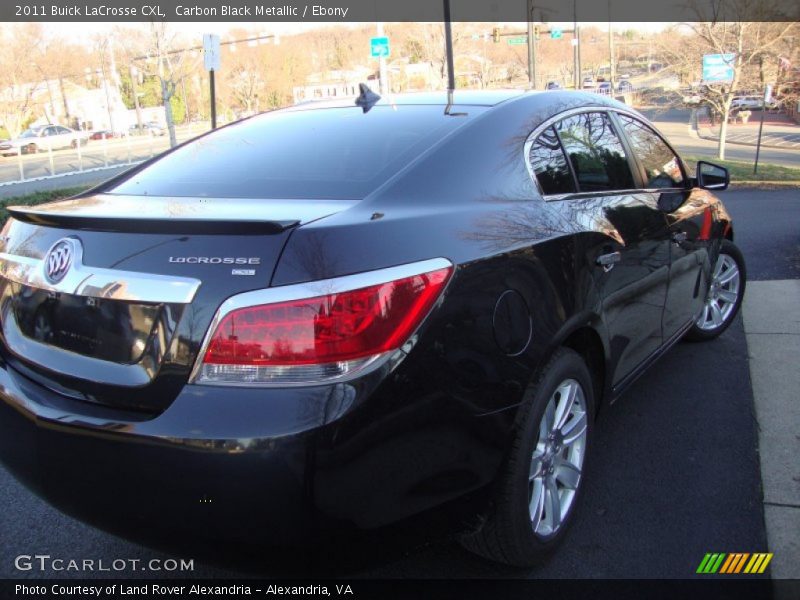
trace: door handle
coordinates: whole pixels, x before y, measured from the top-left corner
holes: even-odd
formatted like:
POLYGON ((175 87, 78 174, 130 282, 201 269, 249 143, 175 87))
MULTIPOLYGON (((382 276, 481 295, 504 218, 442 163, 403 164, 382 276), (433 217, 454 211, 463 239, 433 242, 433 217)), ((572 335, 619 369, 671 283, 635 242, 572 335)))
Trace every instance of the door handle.
POLYGON ((603 267, 604 272, 608 272, 613 268, 616 263, 620 262, 621 258, 621 253, 618 251, 613 252, 601 255, 596 259, 596 264, 603 267))
POLYGON ((687 239, 687 234, 684 230, 679 232, 674 232, 672 235, 672 239, 674 243, 679 244, 685 242, 687 239))

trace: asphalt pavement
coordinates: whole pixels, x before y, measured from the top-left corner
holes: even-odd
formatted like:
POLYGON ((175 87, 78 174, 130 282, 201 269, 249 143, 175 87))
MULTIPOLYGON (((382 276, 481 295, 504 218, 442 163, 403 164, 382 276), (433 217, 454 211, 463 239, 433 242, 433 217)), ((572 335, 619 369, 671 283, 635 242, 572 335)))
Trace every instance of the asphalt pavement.
MULTIPOLYGON (((691 126, 691 110, 678 108, 646 108, 639 111, 654 123, 681 155, 689 155, 712 158, 716 158, 718 145, 717 141, 700 138, 691 126)), ((763 164, 767 163, 797 168, 800 167, 800 149, 787 147, 776 148, 761 148, 759 161, 763 164)), ((756 148, 751 145, 740 145, 730 142, 726 147, 725 159, 746 162, 754 162, 756 148)))
MULTIPOLYGON (((14 567, 14 557, 24 554, 80 559, 195 558, 194 571, 170 576, 211 577, 333 574, 357 578, 416 577, 420 578, 527 577, 570 578, 683 578, 692 577, 706 552, 767 552, 756 421, 745 337, 740 317, 722 337, 706 344, 679 344, 638 380, 630 390, 598 418, 582 507, 564 545, 546 565, 530 570, 513 569, 483 561, 462 550, 455 542, 442 539, 413 544, 389 534, 366 543, 342 544, 334 554, 290 553, 172 539, 168 551, 141 546, 88 527, 54 510, 17 483, 0 467, 0 577, 88 577, 93 573, 21 571, 14 567)), ((732 190, 721 194, 736 224, 736 238, 748 262, 750 279, 798 279, 799 264, 797 191, 732 190)), ((134 577, 168 575, 126 570, 93 575, 134 577)))

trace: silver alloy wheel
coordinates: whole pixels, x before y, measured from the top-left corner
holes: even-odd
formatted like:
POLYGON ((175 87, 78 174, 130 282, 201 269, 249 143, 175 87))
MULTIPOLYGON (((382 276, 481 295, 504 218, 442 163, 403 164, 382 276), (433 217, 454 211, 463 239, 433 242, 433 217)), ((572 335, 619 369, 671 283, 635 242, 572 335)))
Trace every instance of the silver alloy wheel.
POLYGON ((721 253, 718 258, 712 274, 712 280, 704 307, 696 320, 696 325, 703 330, 715 330, 727 322, 734 310, 740 293, 740 274, 738 266, 734 259, 728 254, 721 253))
POLYGON ((529 474, 529 511, 533 531, 539 538, 550 538, 559 531, 573 504, 581 478, 585 454, 588 418, 584 390, 574 378, 562 381, 549 399, 539 426, 538 440, 533 452, 529 474))

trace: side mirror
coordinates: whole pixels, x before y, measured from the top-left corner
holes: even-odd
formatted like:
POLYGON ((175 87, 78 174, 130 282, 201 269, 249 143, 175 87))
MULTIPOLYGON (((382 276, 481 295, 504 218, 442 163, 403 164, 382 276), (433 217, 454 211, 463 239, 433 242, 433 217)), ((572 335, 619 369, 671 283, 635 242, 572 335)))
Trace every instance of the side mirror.
POLYGON ((697 186, 703 189, 719 191, 727 189, 730 182, 729 170, 724 167, 703 161, 698 161, 696 175, 697 186))

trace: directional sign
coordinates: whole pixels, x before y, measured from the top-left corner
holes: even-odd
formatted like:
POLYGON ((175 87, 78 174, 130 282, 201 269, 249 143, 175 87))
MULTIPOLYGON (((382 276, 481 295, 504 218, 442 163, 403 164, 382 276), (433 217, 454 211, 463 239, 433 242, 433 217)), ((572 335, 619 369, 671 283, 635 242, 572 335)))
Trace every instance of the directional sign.
POLYGON ((702 79, 705 83, 722 82, 729 82, 733 80, 734 76, 734 68, 735 54, 730 53, 726 54, 708 54, 703 56, 702 63, 702 79))
POLYGON ((213 34, 204 34, 203 38, 204 60, 204 66, 207 71, 219 71, 221 66, 220 59, 220 39, 219 35, 213 34))
POLYGON ((563 31, 560 29, 551 29, 550 31, 550 35, 551 39, 561 39, 563 36, 563 31))
POLYGON ((373 37, 370 42, 371 57, 378 58, 382 57, 385 58, 390 56, 390 46, 388 37, 373 37))
POLYGON ((522 36, 518 37, 512 37, 508 38, 508 44, 511 45, 522 45, 527 44, 527 36, 522 36))

